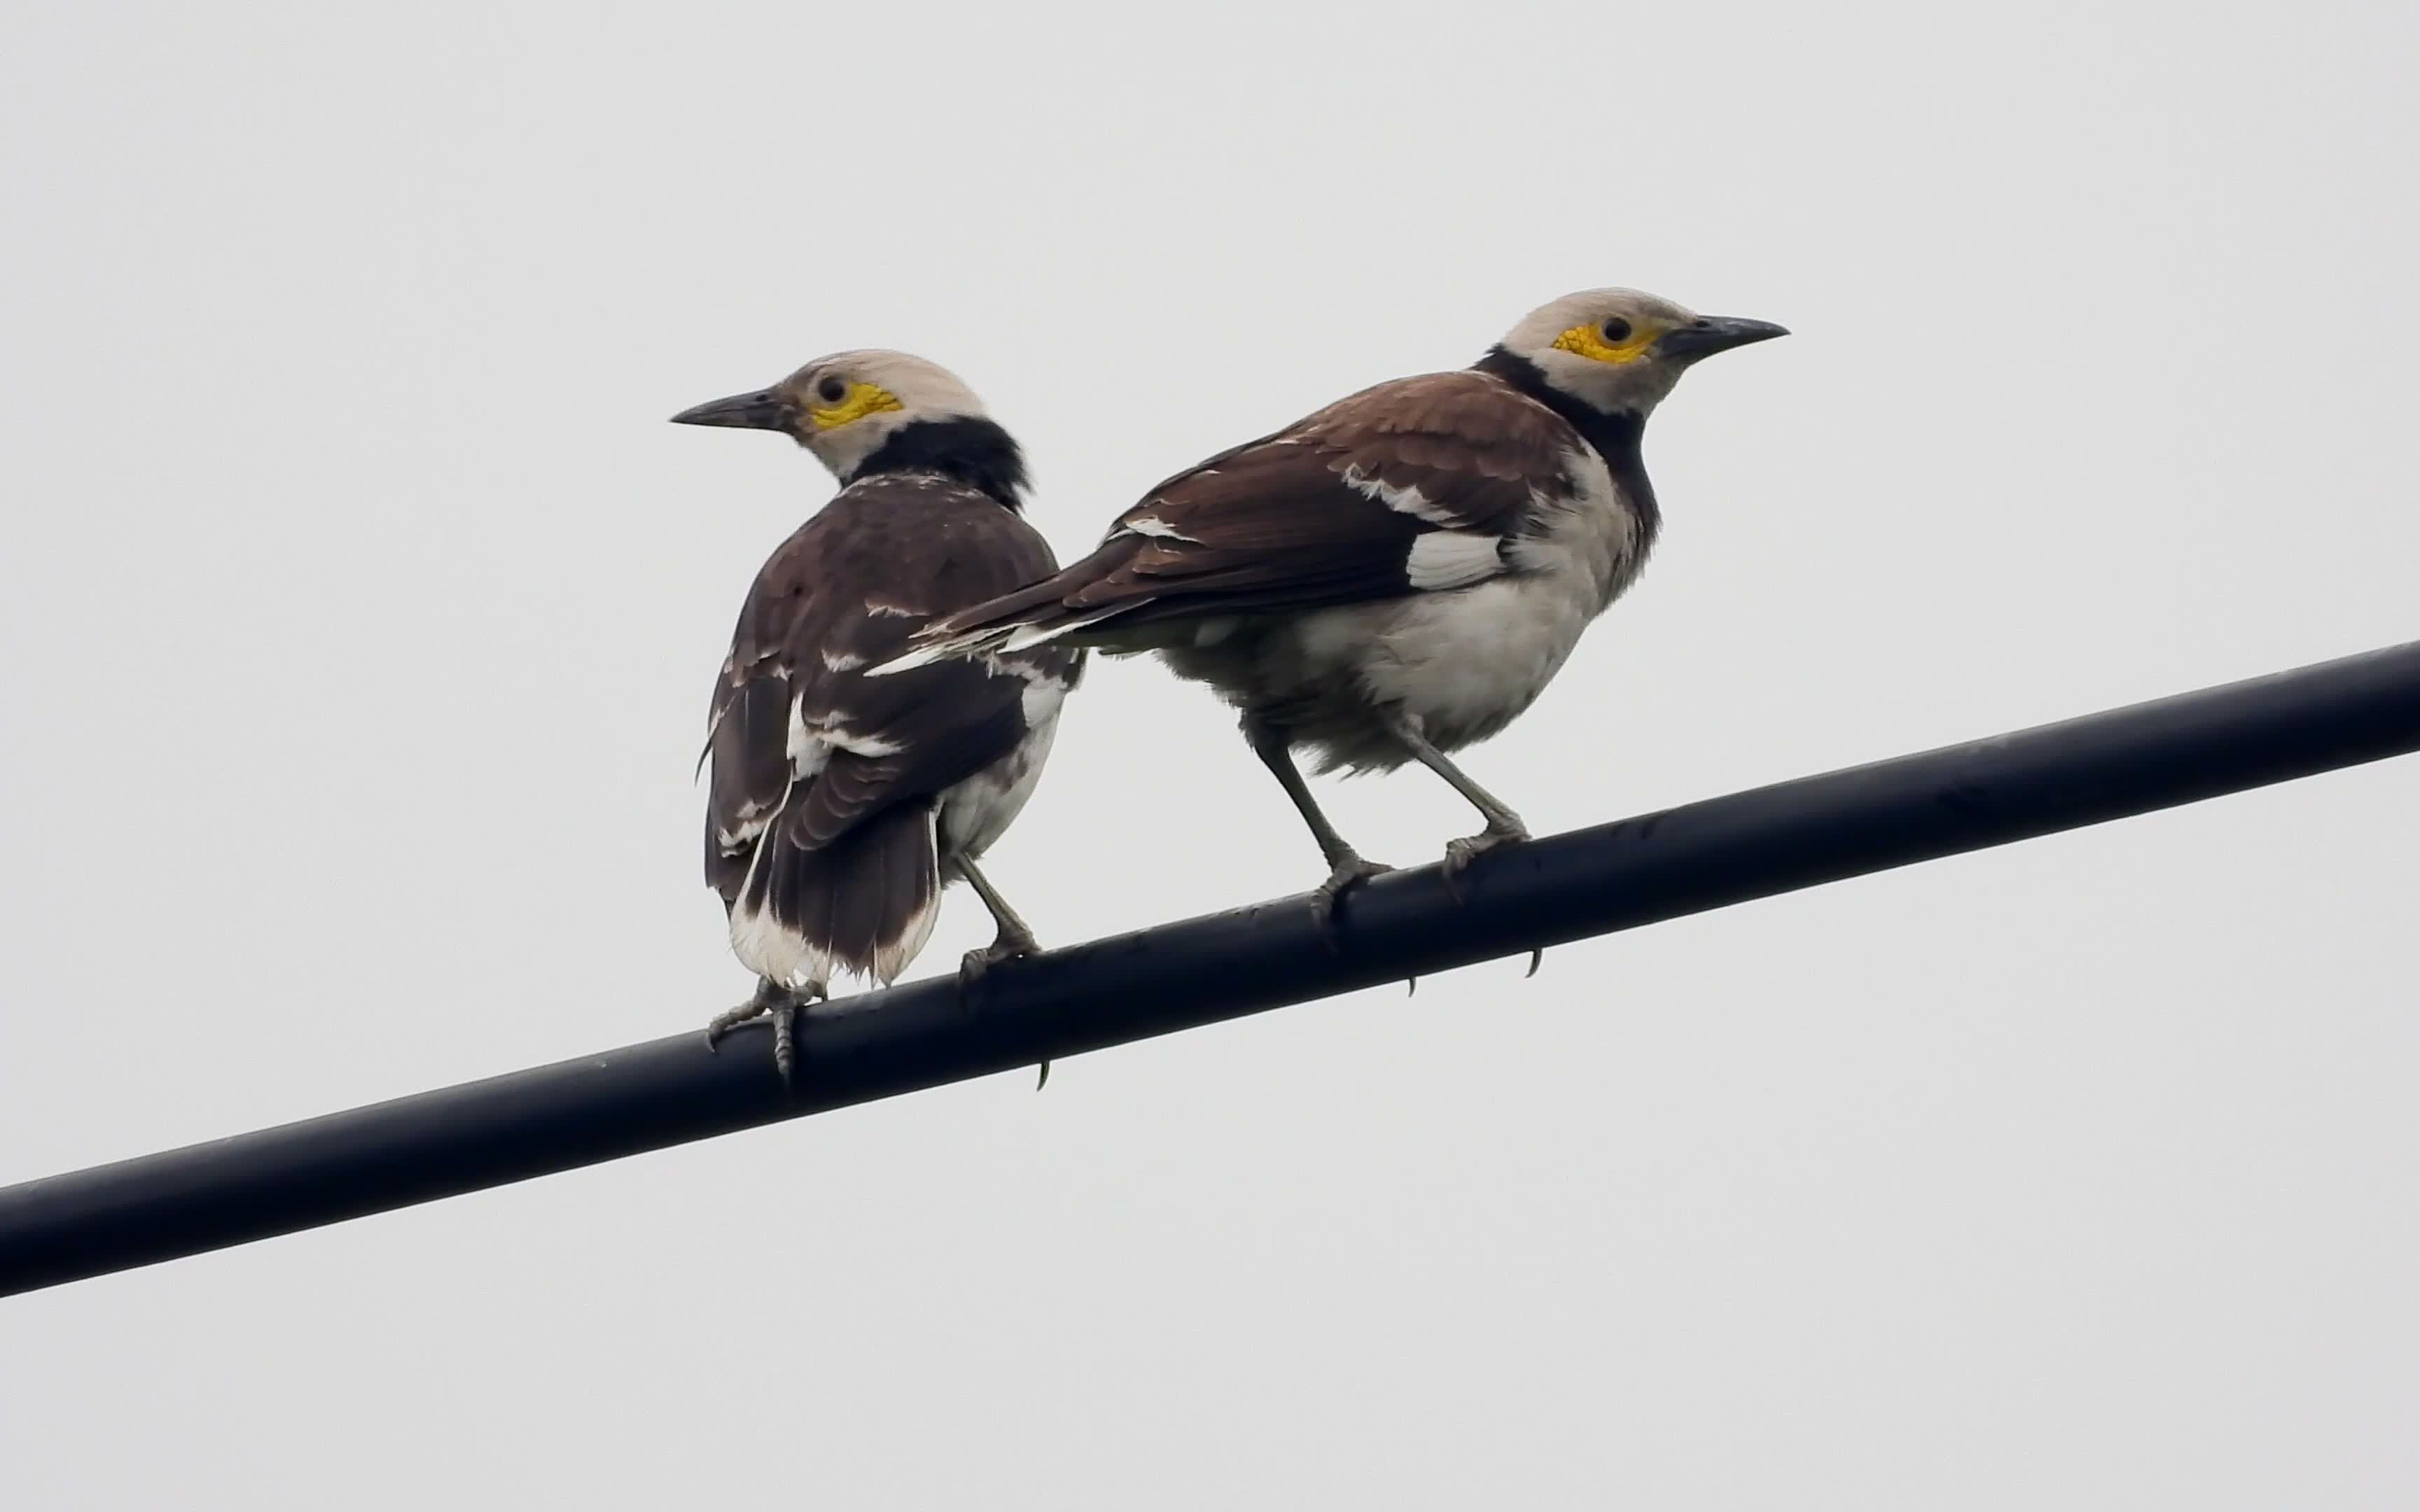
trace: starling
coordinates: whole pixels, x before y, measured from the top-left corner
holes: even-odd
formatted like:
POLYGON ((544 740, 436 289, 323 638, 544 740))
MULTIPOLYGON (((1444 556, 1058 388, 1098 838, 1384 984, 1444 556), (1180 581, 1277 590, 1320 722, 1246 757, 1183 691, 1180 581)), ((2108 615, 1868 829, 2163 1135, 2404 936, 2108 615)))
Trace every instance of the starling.
POLYGON ((771 555, 752 585, 714 690, 704 764, 711 765, 704 855, 706 879, 725 902, 734 952, 761 980, 755 995, 708 1026, 710 1045, 734 1025, 771 1013, 778 1068, 790 1078, 795 1011, 828 995, 837 971, 888 984, 902 974, 930 936, 945 886, 965 879, 996 919, 997 940, 965 958, 966 977, 1037 948, 1032 933, 977 864, 1031 797, 1050 747, 1062 702, 1080 677, 1082 652, 1072 645, 1041 645, 935 663, 894 677, 870 675, 944 617, 1049 575, 1057 564, 1045 540, 1020 514, 1027 475, 1019 447, 960 379, 934 363, 902 353, 863 349, 819 359, 770 388, 700 405, 673 417, 678 424, 761 428, 789 434, 832 471, 841 490, 771 555))
POLYGON ((1180 677, 1206 684, 1240 712, 1243 735, 1303 816, 1330 870, 1312 901, 1324 927, 1343 890, 1387 868, 1361 856, 1324 816, 1295 762, 1303 749, 1325 770, 1386 771, 1414 761, 1432 769, 1481 812, 1482 830, 1448 845, 1443 862, 1449 881, 1486 850, 1528 838, 1518 813, 1462 771, 1449 754, 1497 733, 1530 706, 1574 650, 1583 630, 1634 581, 1657 533, 1660 513, 1639 455, 1643 424, 1687 367, 1707 356, 1787 333, 1767 321, 1705 316, 1637 290, 1599 289, 1564 296, 1529 314, 1471 367, 1383 382, 1174 475, 1117 518, 1097 549, 1065 569, 938 621, 880 671, 923 672, 955 658, 1024 655, 1057 646, 1093 646, 1113 655, 1153 651, 1180 677))

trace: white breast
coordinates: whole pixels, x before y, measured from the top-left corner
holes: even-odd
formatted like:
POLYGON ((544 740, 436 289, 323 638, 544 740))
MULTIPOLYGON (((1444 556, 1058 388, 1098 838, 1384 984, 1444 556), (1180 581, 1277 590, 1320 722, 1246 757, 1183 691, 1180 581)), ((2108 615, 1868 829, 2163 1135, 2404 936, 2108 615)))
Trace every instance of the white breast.
POLYGON ((1635 579, 1645 560, 1645 545, 1638 510, 1621 493, 1603 457, 1591 448, 1579 448, 1566 457, 1566 470, 1575 488, 1562 500, 1535 495, 1536 524, 1513 542, 1508 552, 1515 568, 1525 574, 1575 575, 1593 587, 1596 599, 1590 617, 1604 611, 1635 579))
POLYGON ((1493 734, 1528 708, 1568 657, 1595 609, 1594 585, 1572 573, 1497 579, 1459 592, 1402 600, 1356 658, 1356 678, 1373 702, 1399 707, 1417 717, 1432 742, 1449 751, 1493 734))
POLYGON ((1373 702, 1399 706, 1418 717, 1431 741, 1448 751, 1495 734, 1530 705, 1571 655, 1585 628, 1635 578, 1642 557, 1639 516, 1621 494, 1603 460, 1592 449, 1581 449, 1567 460, 1575 489, 1568 498, 1538 497, 1538 522, 1507 548, 1512 574, 1452 591, 1420 594, 1388 604, 1376 623, 1303 626, 1308 640, 1339 647, 1366 636, 1350 654, 1356 678, 1373 702))

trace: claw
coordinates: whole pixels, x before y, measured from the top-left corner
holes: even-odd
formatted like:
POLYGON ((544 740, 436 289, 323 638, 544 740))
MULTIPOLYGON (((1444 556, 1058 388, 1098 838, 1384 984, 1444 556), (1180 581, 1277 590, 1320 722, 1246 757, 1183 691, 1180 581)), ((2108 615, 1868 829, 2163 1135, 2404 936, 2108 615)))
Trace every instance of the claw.
POLYGON ((759 989, 749 1000, 718 1015, 710 1021, 705 1031, 706 1046, 710 1052, 718 1052, 719 1043, 733 1028, 760 1017, 769 1011, 773 1001, 768 984, 760 984, 759 989))
POLYGON ((1342 893, 1357 883, 1384 874, 1394 870, 1386 864, 1368 860, 1348 849, 1334 864, 1329 875, 1311 894, 1311 912, 1315 922, 1331 952, 1339 948, 1333 919, 1335 903, 1342 893))
MULTIPOLYGON (((1001 963, 1039 953, 1041 947, 1031 933, 1013 933, 1004 929, 991 945, 968 951, 962 958, 958 971, 959 988, 962 997, 970 993, 992 967, 1001 963)), ((1036 1088, 1037 1092, 1047 1086, 1051 1063, 1045 1061, 1040 1063, 1036 1088)))
POLYGON ((1003 933, 990 945, 968 951, 962 959, 959 969, 961 992, 970 990, 996 964, 1038 953, 1041 947, 1032 936, 1016 937, 1003 933))
POLYGON ((1544 948, 1533 948, 1524 980, 1528 980, 1536 976, 1543 963, 1544 948))
POLYGON ((791 1085, 795 1061, 795 1017, 799 1010, 828 996, 827 989, 820 983, 810 983, 804 988, 786 988, 763 980, 750 1000, 714 1018, 705 1030, 708 1051, 719 1053, 719 1043, 733 1028, 760 1017, 770 1016, 774 1033, 775 1063, 786 1089, 791 1085))
POLYGON ((1450 895, 1457 903, 1464 901, 1458 880, 1461 872, 1481 856, 1504 845, 1527 841, 1532 837, 1517 821, 1502 824, 1492 821, 1480 834, 1456 839, 1449 842, 1441 865, 1441 873, 1450 895))

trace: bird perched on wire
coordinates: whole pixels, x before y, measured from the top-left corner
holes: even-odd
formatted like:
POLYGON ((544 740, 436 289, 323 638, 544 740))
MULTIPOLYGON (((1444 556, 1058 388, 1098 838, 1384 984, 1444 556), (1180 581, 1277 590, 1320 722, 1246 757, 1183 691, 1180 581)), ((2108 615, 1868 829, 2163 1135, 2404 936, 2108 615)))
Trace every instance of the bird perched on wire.
POLYGON ((936 364, 903 353, 863 349, 820 358, 770 388, 702 404, 673 417, 677 424, 778 430, 814 453, 843 485, 838 494, 777 549, 753 580, 714 690, 706 755, 711 770, 705 840, 706 877, 726 903, 734 951, 761 980, 754 996, 708 1026, 709 1045, 737 1023, 772 1014, 777 1065, 790 1077, 795 1011, 826 996, 837 971, 889 984, 927 942, 947 884, 963 877, 997 920, 995 943, 966 957, 966 974, 1037 948, 1032 933, 976 864, 1028 802, 1050 748, 1063 699, 1079 678, 1082 652, 1065 645, 1010 650, 878 679, 868 674, 940 618, 1053 572, 1055 557, 1020 512, 1028 474, 1018 446, 960 379, 936 364))
POLYGON ((1180 676, 1207 684, 1240 711, 1243 733, 1307 822, 1331 871, 1312 897, 1323 926, 1343 889, 1388 868, 1363 857, 1325 817, 1294 762, 1297 748, 1312 752, 1323 770, 1382 771, 1417 760, 1479 809, 1485 827, 1446 848, 1449 880, 1487 849, 1528 837, 1516 811, 1462 772, 1448 754, 1497 733, 1528 707, 1569 656, 1582 632, 1636 578, 1658 532, 1659 509, 1639 455, 1643 424, 1687 367, 1708 355, 1787 333, 1767 321, 1701 316, 1668 301, 1628 289, 1569 294, 1532 312, 1470 368, 1383 382, 1171 477, 1118 517, 1096 551, 1056 574, 942 619, 916 635, 916 649, 881 670, 924 669, 945 658, 1024 654, 1053 645, 1092 645, 1114 655, 1153 650, 1180 676))

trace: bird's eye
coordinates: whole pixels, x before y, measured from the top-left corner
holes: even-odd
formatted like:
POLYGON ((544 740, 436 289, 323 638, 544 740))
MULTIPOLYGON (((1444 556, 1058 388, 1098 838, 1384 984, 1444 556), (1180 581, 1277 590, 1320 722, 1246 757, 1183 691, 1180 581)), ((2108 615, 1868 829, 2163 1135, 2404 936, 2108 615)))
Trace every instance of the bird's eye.
POLYGON ((1604 339, 1608 343, 1618 345, 1630 339, 1633 333, 1632 324, 1624 318, 1617 316, 1606 319, 1601 329, 1604 339))
POLYGON ((824 378, 817 386, 817 396, 828 405, 838 405, 847 396, 848 385, 837 377, 824 378))

